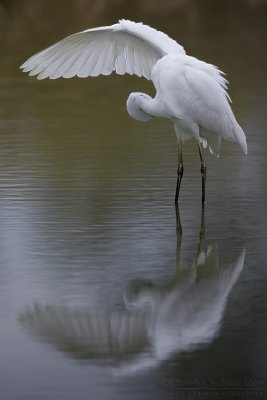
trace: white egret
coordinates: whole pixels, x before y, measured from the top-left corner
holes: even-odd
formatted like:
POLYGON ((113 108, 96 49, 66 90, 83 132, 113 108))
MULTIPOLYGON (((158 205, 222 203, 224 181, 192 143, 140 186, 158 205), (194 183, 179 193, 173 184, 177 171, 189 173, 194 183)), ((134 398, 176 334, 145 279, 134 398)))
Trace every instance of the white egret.
POLYGON ((21 67, 24 72, 30 72, 30 76, 37 75, 37 79, 49 78, 54 79, 61 77, 70 78, 76 75, 82 78, 90 76, 108 75, 115 71, 119 74, 132 74, 152 80, 156 90, 156 95, 153 99, 147 94, 138 92, 130 94, 127 101, 127 109, 130 116, 140 121, 147 121, 154 117, 164 117, 172 120, 178 141, 178 156, 177 183, 175 200, 177 204, 183 172, 183 164, 182 145, 184 141, 194 138, 197 142, 201 164, 202 186, 202 203, 205 203, 205 192, 206 166, 201 153, 201 147, 208 148, 212 154, 218 155, 222 137, 238 144, 246 155, 247 147, 245 134, 237 122, 229 104, 231 100, 227 92, 227 82, 222 71, 213 65, 209 64, 187 55, 183 47, 164 33, 145 25, 126 20, 121 20, 114 25, 85 30, 67 37, 28 59, 21 67))

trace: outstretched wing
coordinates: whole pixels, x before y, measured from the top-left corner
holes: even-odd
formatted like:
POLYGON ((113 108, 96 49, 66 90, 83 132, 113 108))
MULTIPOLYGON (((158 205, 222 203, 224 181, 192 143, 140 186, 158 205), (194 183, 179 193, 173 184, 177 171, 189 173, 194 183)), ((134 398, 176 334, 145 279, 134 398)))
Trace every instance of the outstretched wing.
POLYGON ((24 72, 30 72, 30 76, 37 75, 37 79, 46 79, 44 78, 56 79, 60 77, 70 78, 76 75, 80 77, 97 76, 101 74, 108 75, 115 71, 119 74, 134 74, 138 76, 143 76, 147 79, 151 79, 151 71, 154 65, 161 57, 172 52, 178 52, 185 54, 183 47, 162 32, 143 24, 125 20, 121 20, 119 23, 109 26, 86 30, 67 37, 33 56, 20 66, 24 72))

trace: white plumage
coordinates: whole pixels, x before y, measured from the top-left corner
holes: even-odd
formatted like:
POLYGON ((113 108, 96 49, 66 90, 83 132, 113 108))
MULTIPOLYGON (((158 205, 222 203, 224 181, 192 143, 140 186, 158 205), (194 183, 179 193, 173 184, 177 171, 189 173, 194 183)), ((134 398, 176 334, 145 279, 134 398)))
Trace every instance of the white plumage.
MULTIPOLYGON (((143 93, 132 93, 127 100, 127 111, 135 119, 145 121, 157 116, 169 118, 173 121, 178 141, 180 175, 178 176, 179 184, 176 191, 176 202, 178 197, 183 170, 182 151, 181 145, 184 141, 193 137, 197 140, 198 144, 208 148, 213 154, 218 155, 220 150, 221 137, 234 142, 238 144, 246 155, 247 147, 245 134, 237 122, 229 104, 230 99, 226 91, 228 83, 219 69, 213 65, 208 64, 186 54, 183 47, 165 34, 143 24, 125 20, 121 20, 114 25, 86 30, 72 35, 31 57, 21 67, 24 72, 28 72, 32 75, 37 75, 37 79, 56 79, 60 77, 70 78, 76 75, 80 77, 97 76, 101 74, 108 75, 114 71, 119 74, 133 74, 151 79, 156 89, 156 95, 154 99, 143 93)), ((200 152, 202 169, 202 176, 205 190, 206 169, 200 152)), ((206 196, 202 196, 203 203, 206 196)))

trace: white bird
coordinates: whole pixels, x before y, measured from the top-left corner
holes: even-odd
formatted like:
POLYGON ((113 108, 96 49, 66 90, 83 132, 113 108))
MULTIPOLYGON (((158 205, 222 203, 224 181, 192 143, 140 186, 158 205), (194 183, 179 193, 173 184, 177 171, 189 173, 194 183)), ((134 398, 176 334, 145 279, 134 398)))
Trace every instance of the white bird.
POLYGON ((187 55, 183 47, 164 33, 145 25, 126 20, 121 20, 114 25, 90 29, 69 36, 28 59, 21 67, 24 72, 30 72, 30 76, 37 75, 37 79, 56 79, 60 77, 70 78, 76 75, 82 78, 90 76, 108 75, 115 71, 119 74, 133 74, 153 81, 156 91, 156 96, 152 99, 148 94, 137 92, 130 94, 126 103, 128 112, 130 116, 140 121, 147 121, 154 117, 170 118, 173 122, 178 142, 178 157, 177 182, 175 200, 177 204, 183 172, 183 164, 182 145, 184 141, 193 138, 197 141, 201 163, 202 185, 202 205, 205 201, 206 166, 201 153, 201 147, 208 147, 211 153, 218 156, 222 137, 238 144, 246 155, 247 151, 246 136, 236 120, 230 106, 230 98, 226 91, 228 81, 223 77, 224 73, 214 66, 187 55))

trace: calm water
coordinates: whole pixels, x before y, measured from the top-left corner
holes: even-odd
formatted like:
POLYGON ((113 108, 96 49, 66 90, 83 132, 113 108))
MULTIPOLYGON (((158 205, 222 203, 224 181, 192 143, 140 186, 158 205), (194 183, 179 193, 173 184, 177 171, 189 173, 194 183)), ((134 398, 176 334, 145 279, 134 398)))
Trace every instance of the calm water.
MULTIPOLYGON (((68 24, 45 15, 40 22, 31 23, 31 18, 11 12, 2 13, 0 77, 0 303, 0 389, 1 399, 122 399, 209 398, 264 398, 266 367, 267 264, 267 200, 266 45, 266 14, 256 10, 249 12, 239 9, 234 14, 218 16, 212 9, 201 21, 182 17, 178 13, 161 18, 154 15, 146 20, 179 40, 191 54, 218 65, 228 73, 234 112, 247 135, 249 154, 244 157, 235 145, 224 142, 220 160, 207 154, 207 201, 205 215, 201 215, 199 162, 195 143, 185 147, 185 170, 180 201, 180 214, 183 236, 177 235, 174 196, 176 180, 176 142, 171 124, 163 120, 143 124, 130 119, 125 109, 125 101, 130 91, 154 91, 150 83, 138 78, 114 76, 83 80, 38 81, 19 72, 18 65, 33 53, 61 37, 84 27, 85 17, 68 18, 68 24)), ((85 23, 89 26, 113 23, 116 17, 106 16, 85 23)), ((131 12, 123 17, 144 20, 141 14, 131 12)))

